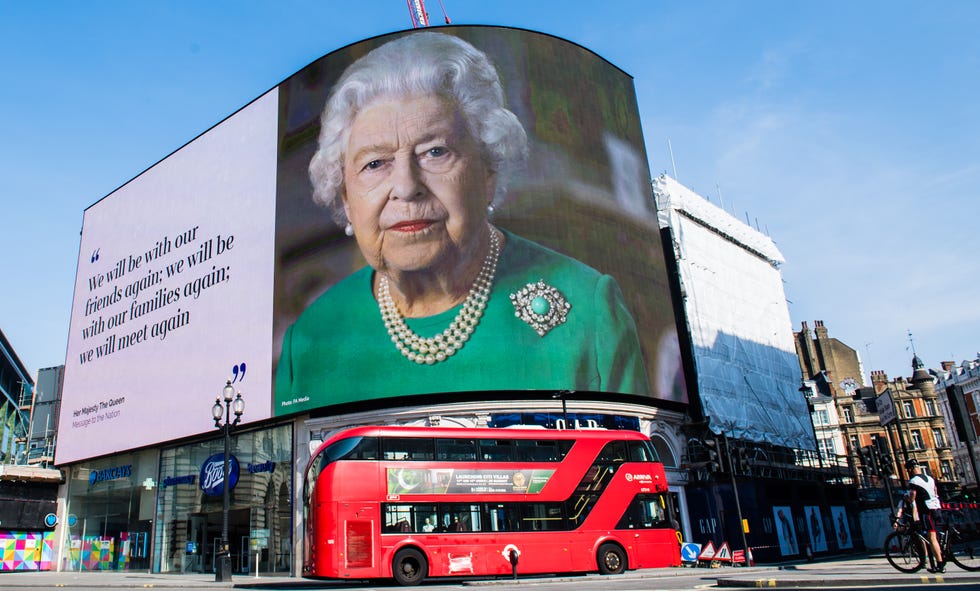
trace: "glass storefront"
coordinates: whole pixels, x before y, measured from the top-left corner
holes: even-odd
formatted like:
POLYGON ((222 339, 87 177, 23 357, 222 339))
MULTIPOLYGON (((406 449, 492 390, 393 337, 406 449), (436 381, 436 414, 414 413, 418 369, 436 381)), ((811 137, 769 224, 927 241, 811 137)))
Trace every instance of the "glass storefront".
MULTIPOLYGON (((292 426, 285 425, 257 431, 234 433, 231 438, 230 510, 228 516, 228 534, 233 572, 239 573, 258 572, 289 572, 292 560, 291 519, 292 479, 292 426)), ((223 509, 223 438, 166 449, 161 452, 153 570, 157 572, 214 572, 217 552, 222 535, 223 509)))
POLYGON ((63 568, 69 570, 104 570, 149 569, 150 538, 155 500, 155 479, 158 463, 158 453, 155 449, 141 452, 120 455, 71 466, 68 492, 66 548, 62 552, 63 568))

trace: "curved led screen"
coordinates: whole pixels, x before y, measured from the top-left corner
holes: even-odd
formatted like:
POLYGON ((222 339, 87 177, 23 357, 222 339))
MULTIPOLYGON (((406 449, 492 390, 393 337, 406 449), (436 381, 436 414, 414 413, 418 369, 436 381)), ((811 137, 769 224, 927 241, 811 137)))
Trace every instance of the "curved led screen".
POLYGON ((638 400, 688 402, 632 78, 583 47, 547 35, 497 27, 445 27, 383 36, 345 47, 313 63, 85 210, 68 343, 57 462, 65 463, 214 431, 210 408, 228 378, 245 399, 244 423, 348 403, 389 404, 392 397, 466 392, 567 390, 632 395, 638 400))
POLYGON ((585 48, 554 37, 526 31, 488 27, 449 27, 389 35, 354 44, 322 58, 281 85, 276 248, 275 387, 273 413, 284 414, 337 404, 417 394, 511 390, 608 392, 687 402, 674 320, 632 78, 585 48))

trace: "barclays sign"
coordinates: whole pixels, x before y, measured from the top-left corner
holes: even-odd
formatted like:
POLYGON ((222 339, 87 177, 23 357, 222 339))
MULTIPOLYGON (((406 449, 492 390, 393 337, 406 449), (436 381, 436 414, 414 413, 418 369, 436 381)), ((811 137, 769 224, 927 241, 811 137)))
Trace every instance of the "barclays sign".
POLYGON ((125 466, 112 467, 104 469, 92 470, 89 475, 89 485, 92 486, 100 482, 131 477, 132 473, 132 465, 123 465, 125 466))
MULTIPOLYGON (((205 495, 212 496, 219 496, 223 494, 224 490, 224 453, 218 453, 209 457, 202 465, 199 478, 200 488, 205 495)), ((233 455, 229 455, 229 480, 228 491, 232 490, 238 483, 240 466, 237 458, 233 455)))

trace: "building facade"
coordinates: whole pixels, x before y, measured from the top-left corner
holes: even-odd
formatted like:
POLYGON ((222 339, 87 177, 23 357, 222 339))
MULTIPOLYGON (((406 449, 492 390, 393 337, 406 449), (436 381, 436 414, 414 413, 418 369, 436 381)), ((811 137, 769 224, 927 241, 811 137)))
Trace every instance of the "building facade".
POLYGON ((31 462, 32 409, 34 400, 38 395, 34 381, 4 334, 0 331, 0 416, 3 426, 3 436, 0 448, 0 571, 25 571, 48 570, 54 567, 56 560, 55 528, 59 512, 57 506, 59 486, 63 479, 60 471, 31 462))
POLYGON ((23 459, 26 453, 28 433, 30 429, 30 405, 34 390, 34 380, 3 333, 0 329, 0 422, 3 426, 0 442, 0 462, 7 464, 16 463, 23 459))
MULTIPOLYGON (((947 490, 958 485, 958 477, 955 473, 951 442, 935 386, 935 378, 926 368, 918 357, 914 355, 912 366, 913 372, 911 378, 898 378, 890 381, 883 371, 872 372, 872 385, 881 402, 884 396, 889 396, 894 417, 888 425, 887 433, 894 463, 891 467, 891 473, 899 475, 903 485, 911 475, 906 472, 904 466, 905 461, 914 458, 947 490)), ((885 410, 879 402, 879 415, 885 410)))
POLYGON ((690 475, 684 490, 691 515, 696 515, 691 541, 726 543, 735 550, 749 546, 757 560, 772 561, 812 554, 846 552, 862 546, 854 489, 848 486, 848 467, 822 459, 836 450, 833 435, 820 437, 819 452, 810 413, 826 417, 820 433, 836 431, 832 399, 804 386, 780 271, 783 257, 771 239, 665 174, 653 181, 663 229, 677 266, 678 292, 691 342, 697 402, 691 405, 692 423, 687 427, 688 442, 684 463, 690 475))
MULTIPOLYGON (((307 463, 321 441, 340 428, 363 425, 632 429, 649 435, 666 467, 681 523, 691 524, 683 493, 688 471, 681 466, 688 395, 674 305, 649 179, 632 78, 586 49, 552 36, 498 27, 445 27, 436 32, 407 31, 361 41, 309 65, 85 210, 60 411, 55 463, 65 471, 56 544, 59 569, 213 572, 221 548, 228 545, 235 573, 302 572, 304 519, 303 488, 307 463), (463 271, 496 270, 470 278, 475 296, 424 318, 404 318, 380 307, 373 287, 349 288, 384 271, 370 268, 358 236, 314 198, 310 175, 323 118, 340 73, 370 62, 372 51, 411 46, 435 62, 458 50, 478 73, 484 101, 495 106, 492 133, 469 138, 478 127, 463 127, 463 112, 437 119, 453 124, 445 142, 474 152, 501 134, 511 139, 491 176, 501 187, 490 195, 466 189, 453 199, 493 199, 494 208, 465 206, 465 216, 493 216, 465 228, 478 234, 491 227, 486 257, 463 271), (224 483, 223 439, 210 418, 210 393, 230 378, 245 400, 244 415, 230 436, 230 476, 224 483), (429 364, 400 353, 386 325, 394 315, 434 343, 429 364), (301 345, 325 346, 300 371, 301 345), (223 539, 224 492, 230 496, 227 539, 223 539), (306 317, 309 341, 291 338, 306 317), (521 156, 526 166, 502 166, 521 156), (462 345, 446 354, 449 339, 462 345), (568 342, 581 349, 564 354, 568 342)), ((441 232, 443 219, 398 225, 417 234, 441 232)), ((440 145, 422 151, 428 158, 452 153, 440 145)), ((490 151, 466 160, 481 163, 490 151)))
MULTIPOLYGON (((857 351, 830 335, 823 321, 815 321, 813 333, 804 321, 800 331, 794 334, 802 372, 809 378, 820 397, 834 400, 834 408, 826 408, 827 413, 836 412, 845 455, 841 460, 854 467, 856 478, 866 500, 885 503, 880 492, 903 490, 908 477, 904 467, 905 460, 915 457, 945 487, 955 486, 950 439, 933 373, 927 371, 918 356, 913 358, 911 377, 892 380, 882 371, 871 371, 871 385, 865 383, 860 356, 857 351)), ((814 422, 820 438, 821 415, 814 422)))
POLYGON ((64 365, 46 368, 38 370, 37 383, 30 405, 26 463, 44 466, 54 465, 54 452, 57 440, 57 431, 64 374, 64 365))
MULTIPOLYGON (((876 419, 877 415, 873 404, 869 407, 860 390, 867 387, 859 353, 838 339, 831 337, 823 321, 816 320, 813 332, 806 321, 802 322, 801 330, 793 334, 804 382, 804 390, 808 392, 814 428, 822 459, 852 470, 860 465, 860 449, 871 444, 871 433, 877 433, 876 419)), ((862 480, 862 474, 856 474, 857 480, 862 480)), ((870 395, 868 390, 862 393, 870 395)))
MULTIPOLYGON (((935 388, 939 405, 946 420, 946 432, 953 455, 953 466, 948 467, 952 479, 958 480, 975 495, 978 488, 978 477, 980 450, 977 442, 980 431, 980 420, 977 415, 980 404, 980 356, 976 359, 962 362, 958 364, 950 361, 942 363, 940 370, 936 372, 936 381, 935 388)), ((941 470, 948 468, 940 464, 941 470)))

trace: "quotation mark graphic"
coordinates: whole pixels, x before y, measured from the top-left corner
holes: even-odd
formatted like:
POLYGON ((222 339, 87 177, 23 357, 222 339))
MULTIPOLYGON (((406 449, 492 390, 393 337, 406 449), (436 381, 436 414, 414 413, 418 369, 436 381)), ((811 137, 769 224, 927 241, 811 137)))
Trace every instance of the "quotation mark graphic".
POLYGON ((91 256, 90 263, 94 263, 99 260, 99 250, 101 250, 97 248, 92 254, 91 256))
POLYGON ((246 370, 246 364, 247 363, 243 362, 239 364, 232 367, 232 372, 235 377, 231 382, 239 382, 243 381, 245 376, 246 370))

